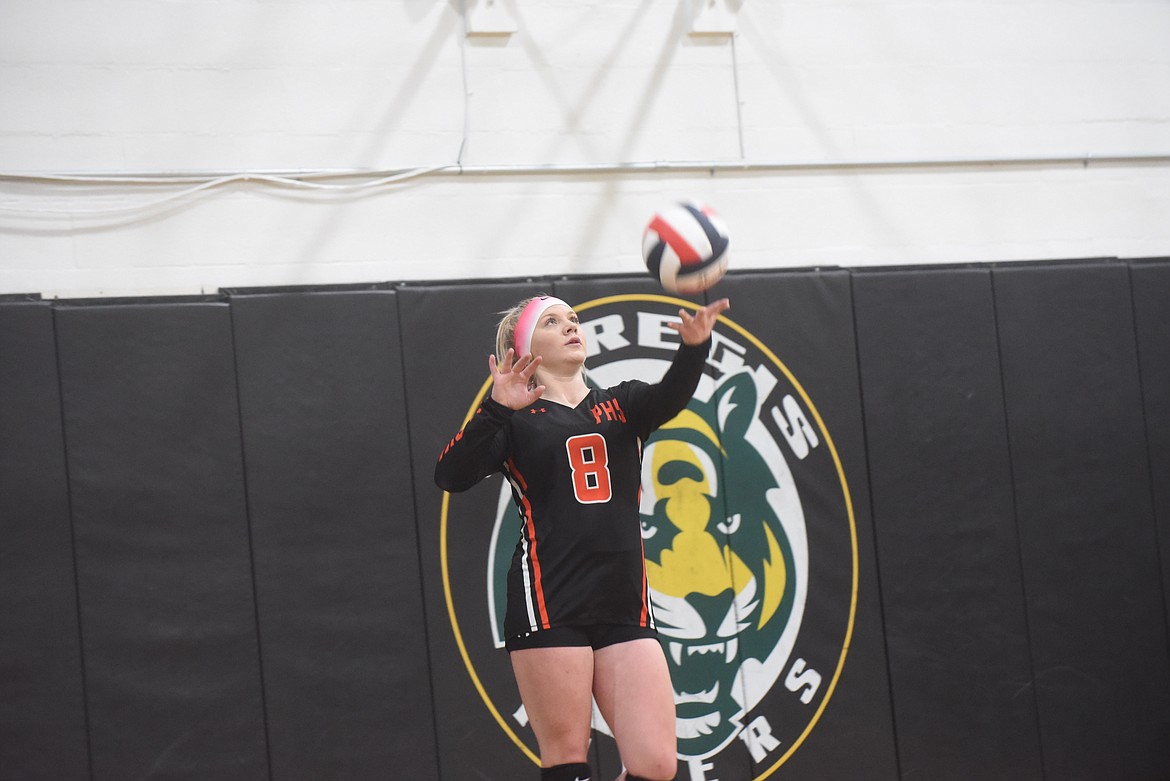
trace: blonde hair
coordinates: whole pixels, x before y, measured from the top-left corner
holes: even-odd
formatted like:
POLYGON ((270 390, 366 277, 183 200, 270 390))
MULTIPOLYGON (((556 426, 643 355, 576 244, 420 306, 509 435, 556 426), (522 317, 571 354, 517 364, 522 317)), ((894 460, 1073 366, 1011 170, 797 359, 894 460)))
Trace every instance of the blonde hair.
MULTIPOLYGON (((502 317, 497 326, 495 349, 497 361, 502 363, 509 348, 515 349, 515 331, 520 316, 525 308, 530 302, 541 296, 542 294, 524 299, 509 309, 498 313, 502 317)), ((521 356, 514 356, 518 359, 521 356)))
MULTIPOLYGON (((501 318, 497 325, 495 351, 497 362, 502 363, 509 348, 515 350, 515 332, 518 321, 526 306, 532 301, 538 298, 544 297, 548 294, 540 293, 522 300, 512 307, 499 313, 501 318)), ((582 379, 589 379, 583 364, 581 370, 582 379)), ((530 385, 534 387, 537 384, 534 377, 530 385)), ((521 356, 515 354, 514 359, 518 360, 521 356)))

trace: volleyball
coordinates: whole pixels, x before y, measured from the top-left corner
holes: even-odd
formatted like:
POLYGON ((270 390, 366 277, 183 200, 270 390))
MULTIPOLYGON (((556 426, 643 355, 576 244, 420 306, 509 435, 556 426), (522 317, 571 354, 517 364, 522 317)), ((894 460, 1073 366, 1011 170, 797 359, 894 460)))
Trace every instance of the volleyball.
POLYGON ((721 279, 727 268, 729 238, 725 223, 709 205, 693 202, 680 202, 659 210, 644 229, 642 249, 643 258, 649 272, 667 291, 684 294, 695 294, 708 289, 721 279))

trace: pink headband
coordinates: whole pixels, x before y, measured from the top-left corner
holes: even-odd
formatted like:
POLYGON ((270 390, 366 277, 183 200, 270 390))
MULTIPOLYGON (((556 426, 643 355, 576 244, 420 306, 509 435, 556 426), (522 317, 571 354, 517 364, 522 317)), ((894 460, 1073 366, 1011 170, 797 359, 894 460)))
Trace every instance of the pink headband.
POLYGON ((532 336, 543 313, 551 306, 558 305, 571 309, 567 303, 558 298, 550 296, 541 296, 534 299, 527 304, 517 320, 514 339, 517 358, 524 356, 530 352, 532 336))

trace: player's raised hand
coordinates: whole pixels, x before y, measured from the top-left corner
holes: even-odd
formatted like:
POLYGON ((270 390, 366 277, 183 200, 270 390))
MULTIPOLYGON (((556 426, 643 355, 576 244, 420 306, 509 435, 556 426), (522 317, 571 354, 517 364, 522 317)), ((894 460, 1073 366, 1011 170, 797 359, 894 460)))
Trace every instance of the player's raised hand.
POLYGON ((498 365, 494 354, 489 355, 489 367, 493 380, 491 396, 496 402, 515 410, 523 409, 538 400, 545 389, 544 385, 529 386, 541 361, 540 357, 533 357, 530 353, 515 361, 514 349, 509 348, 502 363, 498 365))
POLYGON ((684 309, 678 310, 681 318, 681 323, 668 323, 669 327, 680 333, 683 343, 692 346, 701 344, 708 339, 719 314, 730 307, 729 299, 723 298, 697 310, 693 316, 684 309))

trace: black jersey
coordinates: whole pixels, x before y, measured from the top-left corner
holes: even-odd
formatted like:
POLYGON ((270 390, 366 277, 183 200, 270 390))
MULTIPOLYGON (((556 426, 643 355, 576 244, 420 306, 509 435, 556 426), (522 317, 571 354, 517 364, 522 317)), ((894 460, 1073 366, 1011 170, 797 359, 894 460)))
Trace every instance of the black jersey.
POLYGON ((542 399, 516 412, 488 398, 440 455, 434 481, 446 491, 465 491, 490 474, 500 470, 509 481, 520 516, 520 533, 508 575, 508 597, 504 628, 508 638, 559 626, 602 624, 654 626, 646 579, 639 512, 642 446, 652 432, 683 409, 695 391, 709 348, 709 341, 697 346, 681 345, 666 375, 657 385, 634 380, 606 389, 592 389, 575 408, 542 399))

